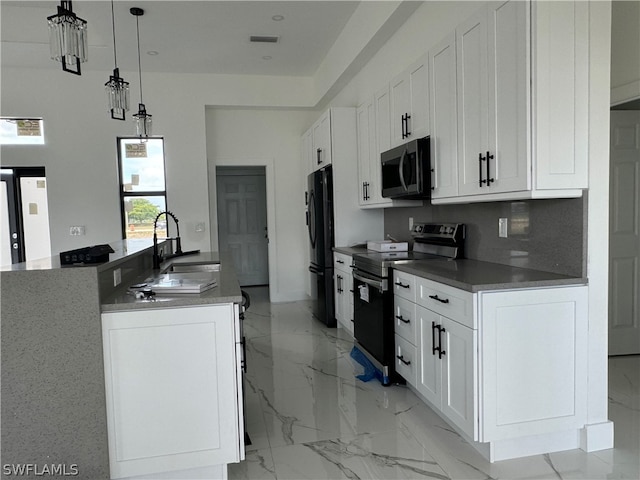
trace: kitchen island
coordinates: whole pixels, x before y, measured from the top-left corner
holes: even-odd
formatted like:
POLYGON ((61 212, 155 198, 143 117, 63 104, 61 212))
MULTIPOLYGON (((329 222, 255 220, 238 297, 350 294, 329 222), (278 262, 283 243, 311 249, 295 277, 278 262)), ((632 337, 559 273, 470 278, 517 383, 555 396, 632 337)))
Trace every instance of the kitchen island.
MULTIPOLYGON (((103 315, 127 315, 135 311, 153 319, 161 312, 181 310, 180 314, 171 317, 187 325, 190 312, 199 317, 204 309, 225 309, 227 318, 224 337, 215 337, 217 342, 226 337, 230 343, 224 361, 231 372, 236 372, 237 306, 242 300, 240 289, 231 265, 223 255, 207 253, 172 259, 176 263, 220 263, 217 287, 202 294, 175 295, 155 301, 137 300, 126 292, 127 286, 152 274, 152 242, 118 241, 109 243, 115 251, 108 262, 96 266, 62 267, 57 257, 2 268, 0 279, 2 307, 2 463, 13 465, 35 465, 37 471, 58 466, 77 470, 77 478, 96 479, 116 478, 110 469, 108 401, 105 391, 105 368, 110 369, 103 356, 103 315), (113 287, 116 277, 121 279, 120 285, 113 287)), ((214 321, 223 328, 225 322, 216 315, 214 319, 199 319, 194 322, 208 324, 214 321)), ((235 411, 236 430, 241 429, 241 411, 235 411)), ((166 470, 188 468, 183 464, 175 464, 166 470)), ((207 332, 212 339, 211 327, 199 325, 207 332)), ((236 376, 236 400, 241 392, 236 376)), ((201 467, 204 462, 198 461, 193 467, 201 467)))

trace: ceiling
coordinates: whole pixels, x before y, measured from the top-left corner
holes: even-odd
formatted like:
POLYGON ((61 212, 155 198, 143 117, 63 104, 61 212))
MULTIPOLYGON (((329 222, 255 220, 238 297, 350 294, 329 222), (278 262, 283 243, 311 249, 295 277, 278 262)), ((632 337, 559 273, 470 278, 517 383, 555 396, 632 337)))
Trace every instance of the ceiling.
MULTIPOLYGON (((136 30, 136 18, 128 12, 131 7, 142 7, 146 13, 139 18, 142 72, 161 72, 295 76, 312 76, 360 3, 353 1, 218 1, 142 0, 138 1, 116 0, 114 4, 117 60, 121 75, 126 79, 138 70, 136 30), (274 35, 280 37, 277 44, 256 44, 249 41, 250 35, 274 35), (273 16, 285 17, 278 21, 273 16)), ((3 67, 48 68, 59 69, 60 65, 49 58, 47 16, 54 15, 59 1, 12 1, 0 0, 1 15, 0 36, 2 42, 1 61, 3 67)), ((88 62, 82 65, 83 70, 111 71, 114 67, 114 58, 110 1, 78 0, 73 2, 73 11, 88 22, 89 50, 88 62)))

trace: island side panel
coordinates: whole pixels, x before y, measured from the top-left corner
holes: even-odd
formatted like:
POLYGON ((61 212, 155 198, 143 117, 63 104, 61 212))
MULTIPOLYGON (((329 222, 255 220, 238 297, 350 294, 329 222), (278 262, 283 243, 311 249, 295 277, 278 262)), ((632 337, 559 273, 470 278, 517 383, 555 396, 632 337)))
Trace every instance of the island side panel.
POLYGON ((1 409, 2 431, 2 464, 36 464, 40 467, 65 464, 68 472, 72 465, 77 465, 78 474, 75 478, 98 480, 109 478, 109 466, 100 311, 97 270, 92 267, 45 270, 1 272, 1 316, 2 402, 1 409))

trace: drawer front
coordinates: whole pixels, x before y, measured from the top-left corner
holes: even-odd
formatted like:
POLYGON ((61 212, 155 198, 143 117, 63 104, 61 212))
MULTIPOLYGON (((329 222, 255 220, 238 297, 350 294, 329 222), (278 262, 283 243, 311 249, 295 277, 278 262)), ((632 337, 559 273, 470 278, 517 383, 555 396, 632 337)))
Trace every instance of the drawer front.
POLYGON ((334 269, 341 270, 347 272, 351 272, 352 256, 344 254, 338 252, 334 252, 334 269))
POLYGON ((414 345, 417 345, 417 331, 416 308, 416 304, 398 296, 394 296, 394 330, 396 335, 398 335, 414 345))
POLYGON ((422 278, 418 278, 416 283, 417 299, 416 303, 439 314, 455 321, 472 329, 477 329, 476 321, 474 320, 473 297, 472 293, 422 278))
POLYGON ((413 275, 393 270, 393 288, 394 294, 415 303, 416 301, 416 277, 413 275))
POLYGON ((398 335, 395 335, 396 348, 395 349, 395 367, 397 372, 411 385, 415 386, 417 381, 417 348, 398 335))

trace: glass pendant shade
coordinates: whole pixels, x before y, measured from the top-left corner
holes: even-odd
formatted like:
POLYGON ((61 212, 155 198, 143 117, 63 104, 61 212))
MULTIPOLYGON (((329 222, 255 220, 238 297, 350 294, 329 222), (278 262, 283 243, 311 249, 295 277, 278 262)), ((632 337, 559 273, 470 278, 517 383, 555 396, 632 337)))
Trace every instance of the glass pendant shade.
POLYGON ((87 22, 74 14, 72 10, 72 1, 61 1, 61 5, 57 9, 57 14, 47 18, 49 27, 50 55, 53 60, 61 62, 63 71, 69 72, 77 75, 81 75, 81 69, 80 64, 86 62, 88 54, 87 22))
POLYGON ((105 83, 105 90, 107 95, 108 107, 111 113, 111 118, 121 120, 125 120, 125 112, 129 110, 130 100, 129 93, 130 91, 128 82, 127 82, 119 76, 119 69, 115 68, 112 75, 109 77, 109 81, 105 83))
POLYGON ((152 135, 152 114, 147 114, 145 104, 139 104, 139 108, 138 113, 133 115, 134 121, 136 128, 136 135, 140 137, 148 137, 152 135))

